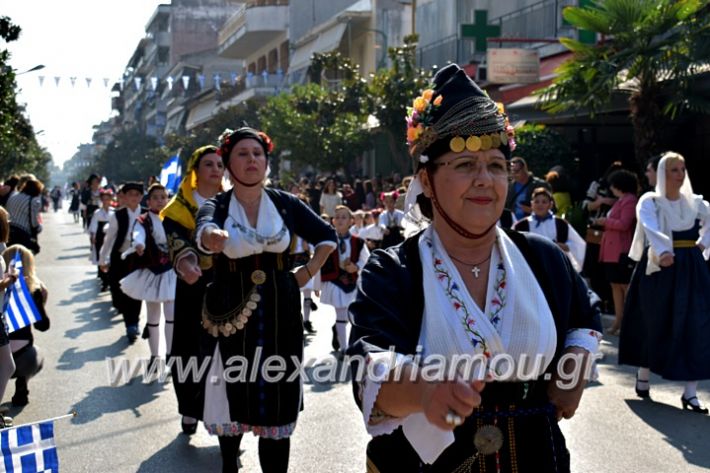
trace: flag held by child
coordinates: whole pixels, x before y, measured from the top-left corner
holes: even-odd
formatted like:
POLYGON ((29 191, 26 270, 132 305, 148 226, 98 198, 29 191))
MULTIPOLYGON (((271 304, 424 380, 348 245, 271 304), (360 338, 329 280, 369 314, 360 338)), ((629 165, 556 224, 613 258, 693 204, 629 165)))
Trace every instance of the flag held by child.
POLYGON ((35 304, 24 278, 20 252, 17 252, 13 260, 10 265, 10 271, 14 267, 18 274, 18 278, 14 284, 7 288, 5 299, 5 306, 3 309, 3 313, 6 318, 9 333, 13 332, 41 320, 41 316, 35 304))
POLYGON ((0 430, 0 451, 2 455, 2 462, 0 462, 0 473, 35 473, 39 472, 58 473, 59 462, 54 437, 54 429, 53 420, 44 422, 0 430))

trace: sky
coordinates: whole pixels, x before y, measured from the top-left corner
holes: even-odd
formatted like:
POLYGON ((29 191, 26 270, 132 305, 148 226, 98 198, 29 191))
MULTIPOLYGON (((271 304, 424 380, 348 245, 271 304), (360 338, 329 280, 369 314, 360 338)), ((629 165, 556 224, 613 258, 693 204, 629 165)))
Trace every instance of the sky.
POLYGON ((10 65, 19 73, 40 64, 46 65, 44 69, 16 76, 19 90, 18 102, 24 103, 40 144, 49 150, 55 163, 60 166, 74 155, 79 144, 91 142, 93 131, 92 127, 111 116, 111 87, 121 76, 140 39, 145 35, 145 27, 157 6, 171 0, 0 0, 0 16, 7 16, 22 29, 19 40, 9 43, 0 40, 0 47, 11 51, 10 65), (70 77, 77 77, 72 88, 70 77), (104 87, 104 78, 109 79, 108 87, 104 87), (55 85, 55 77, 60 77, 59 85, 55 85), (87 77, 93 79, 87 87, 87 77), (40 85, 41 76, 45 81, 40 85))

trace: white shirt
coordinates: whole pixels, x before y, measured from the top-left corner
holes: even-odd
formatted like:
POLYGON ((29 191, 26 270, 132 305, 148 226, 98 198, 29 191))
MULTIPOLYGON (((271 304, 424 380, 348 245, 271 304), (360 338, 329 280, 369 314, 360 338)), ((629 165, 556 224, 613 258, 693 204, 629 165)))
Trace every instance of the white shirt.
MULTIPOLYGON (((167 240, 163 225, 158 215, 150 212, 148 214, 151 220, 153 230, 152 235, 157 246, 167 249, 167 240)), ((132 245, 134 248, 140 245, 145 248, 146 244, 146 231, 144 225, 136 224, 133 229, 132 236, 132 245)))
MULTIPOLYGON (((643 226, 647 240, 653 248, 657 255, 661 255, 665 252, 673 253, 673 243, 661 230, 658 218, 656 206, 652 198, 641 199, 637 212, 639 221, 643 226)), ((702 244, 706 248, 710 247, 710 219, 699 217, 701 226, 699 238, 697 242, 702 244)), ((669 201, 672 209, 677 212, 680 212, 680 200, 676 201, 669 201)), ((690 228, 672 228, 671 226, 670 231, 680 231, 687 230, 690 228)), ((706 201, 702 204, 708 206, 706 201)))
POLYGON ((396 209, 392 212, 385 211, 381 213, 379 217, 379 225, 384 228, 395 227, 402 227, 402 220, 404 217, 404 212, 400 210, 396 209))
MULTIPOLYGON (((579 272, 583 266, 586 248, 586 242, 575 230, 570 224, 566 222, 568 227, 568 240, 560 243, 566 244, 569 248, 569 252, 566 252, 576 270, 579 272)), ((544 237, 552 241, 557 241, 557 228, 554 217, 550 218, 539 224, 532 215, 525 218, 529 223, 530 232, 544 237)))
MULTIPOLYGON (((110 255, 117 236, 118 228, 118 224, 115 213, 110 214, 108 228, 104 242, 101 249, 99 260, 99 265, 105 265, 110 263, 110 255)), ((127 209, 128 213, 128 230, 125 237, 118 250, 122 253, 129 249, 131 244, 131 229, 134 227, 136 219, 140 216, 142 210, 139 205, 135 210, 127 209)))
POLYGON ((98 208, 94 213, 89 224, 88 231, 91 235, 95 235, 97 233, 99 224, 104 224, 109 221, 111 216, 114 212, 113 209, 105 210, 102 208, 98 208))

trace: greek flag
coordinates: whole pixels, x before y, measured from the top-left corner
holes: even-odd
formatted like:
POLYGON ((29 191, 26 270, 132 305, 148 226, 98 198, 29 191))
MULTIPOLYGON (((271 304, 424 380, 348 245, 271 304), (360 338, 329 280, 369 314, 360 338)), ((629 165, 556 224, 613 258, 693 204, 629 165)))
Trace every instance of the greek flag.
POLYGON ((165 186, 169 193, 173 194, 177 192, 181 181, 182 170, 180 165, 179 156, 176 154, 169 159, 162 168, 160 175, 160 183, 165 186))
POLYGON ((24 278, 21 259, 20 252, 16 252, 15 256, 9 267, 14 268, 18 271, 18 277, 15 283, 7 289, 5 296, 5 306, 3 309, 3 314, 6 318, 9 333, 13 332, 41 320, 41 316, 33 300, 24 278))
POLYGON ((35 424, 0 430, 0 451, 4 460, 0 463, 0 473, 37 473, 42 472, 59 473, 59 463, 54 438, 53 421, 48 421, 35 424))

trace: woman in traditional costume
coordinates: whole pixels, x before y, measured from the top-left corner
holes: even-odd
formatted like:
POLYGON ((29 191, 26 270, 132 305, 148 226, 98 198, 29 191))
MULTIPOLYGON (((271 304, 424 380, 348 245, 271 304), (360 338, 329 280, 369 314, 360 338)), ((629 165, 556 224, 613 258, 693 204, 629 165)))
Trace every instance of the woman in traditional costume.
POLYGON ((297 197, 282 191, 265 187, 272 142, 265 133, 246 127, 234 131, 228 130, 222 135, 220 152, 234 187, 207 202, 199 211, 196 238, 199 246, 214 257, 214 279, 207 287, 203 312, 203 328, 212 335, 212 355, 208 379, 219 379, 217 383, 206 383, 203 420, 208 431, 219 438, 225 472, 237 471, 237 455, 243 433, 251 432, 259 437, 259 459, 263 471, 287 472, 291 436, 296 426, 298 414, 302 407, 301 379, 295 361, 302 359, 304 341, 299 288, 316 274, 337 244, 334 230, 297 197), (313 255, 307 263, 291 272, 290 241, 297 236, 314 245, 313 255), (278 357, 280 369, 265 371, 260 365, 270 357, 278 357))
POLYGON ((650 371, 672 381, 685 381, 685 389, 681 399, 682 408, 707 415, 708 409, 701 405, 697 397, 697 381, 710 378, 710 271, 702 255, 710 245, 710 207, 702 196, 694 194, 686 171, 684 158, 678 153, 666 152, 658 165, 655 192, 644 193, 637 206, 637 225, 629 256, 639 262, 632 277, 623 316, 619 352, 619 363, 638 366, 636 393, 643 398, 649 398, 649 377, 650 371))
POLYGON ((169 355, 173 358, 172 373, 173 384, 178 402, 178 410, 182 417, 182 431, 188 435, 195 433, 198 420, 202 418, 204 399, 203 380, 196 380, 189 377, 180 377, 179 368, 188 366, 191 360, 202 360, 200 349, 200 339, 208 337, 201 328, 202 307, 205 285, 211 278, 212 257, 199 253, 194 241, 197 212, 202 205, 220 191, 224 174, 223 164, 215 146, 203 146, 194 151, 188 162, 187 174, 181 183, 177 193, 162 211, 163 226, 168 242, 168 254, 177 275, 175 298, 175 311, 172 344, 169 355))
POLYGON ((599 314, 590 308, 585 284, 556 244, 535 235, 504 231, 496 226, 504 207, 508 184, 508 160, 514 146, 513 131, 498 107, 456 64, 439 70, 433 86, 416 99, 408 119, 408 143, 418 171, 409 189, 406 210, 431 221, 429 226, 397 247, 374 251, 362 272, 356 300, 349 306, 353 321, 349 356, 362 355, 368 376, 358 376, 361 366, 354 365, 354 393, 372 439, 367 446, 368 471, 378 472, 569 472, 569 454, 557 421, 575 415, 586 379, 569 365, 573 358, 583 367, 601 338, 599 314), (428 368, 445 367, 457 356, 475 357, 483 362, 477 373, 456 369, 450 374, 430 372, 428 368), (567 384, 557 382, 562 375, 574 371, 577 376, 567 384))

